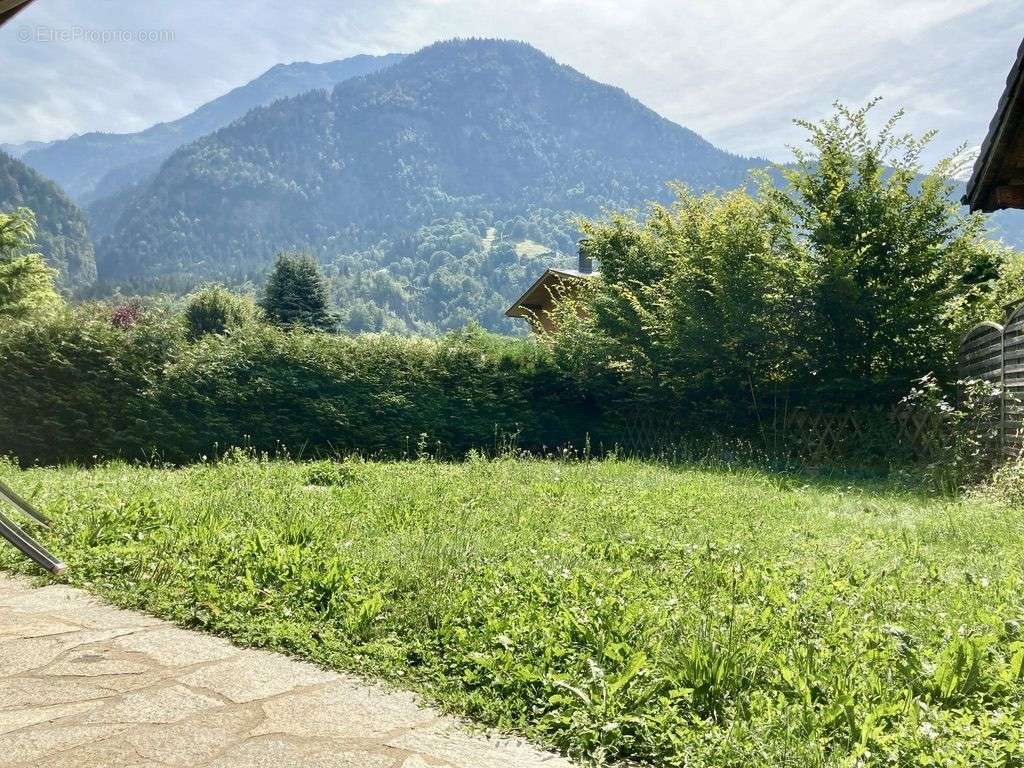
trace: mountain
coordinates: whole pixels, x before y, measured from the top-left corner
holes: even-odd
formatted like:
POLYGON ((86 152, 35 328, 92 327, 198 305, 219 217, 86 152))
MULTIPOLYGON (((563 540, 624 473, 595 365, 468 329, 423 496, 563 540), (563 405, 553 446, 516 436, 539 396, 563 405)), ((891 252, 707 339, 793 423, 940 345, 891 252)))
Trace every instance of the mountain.
POLYGON ((1004 242, 1015 249, 1024 251, 1024 216, 1018 210, 1000 210, 988 215, 988 233, 990 237, 1004 242))
POLYGON ((83 204, 113 193, 155 172, 163 161, 177 148, 228 124, 255 107, 318 88, 330 88, 343 80, 376 71, 402 60, 401 53, 382 56, 361 55, 341 60, 318 64, 303 62, 277 65, 249 83, 203 105, 190 114, 171 122, 157 124, 140 132, 120 134, 92 132, 32 148, 25 145, 11 145, 26 163, 61 185, 72 198, 83 204))
POLYGON ((85 219, 82 213, 55 183, 48 180, 19 160, 0 151, 0 211, 9 211, 21 205, 32 209, 37 219, 36 243, 48 264, 58 270, 58 283, 63 289, 71 290, 90 286, 96 280, 96 262, 85 219))
POLYGON ((523 43, 491 40, 456 40, 432 45, 384 70, 339 84, 330 92, 312 92, 256 109, 236 122, 177 151, 136 195, 100 248, 100 277, 106 281, 168 285, 172 280, 214 278, 235 281, 256 277, 280 248, 313 250, 339 280, 338 295, 345 302, 383 290, 389 312, 404 313, 402 299, 415 308, 401 321, 445 327, 474 315, 500 326, 500 310, 552 251, 571 253, 577 233, 573 217, 670 197, 665 182, 678 179, 701 191, 743 185, 751 168, 764 163, 723 152, 687 129, 659 116, 621 90, 592 80, 523 43))
POLYGON ((28 141, 20 143, 0 143, 0 152, 3 152, 15 158, 19 158, 29 151, 43 148, 53 142, 37 141, 28 141))

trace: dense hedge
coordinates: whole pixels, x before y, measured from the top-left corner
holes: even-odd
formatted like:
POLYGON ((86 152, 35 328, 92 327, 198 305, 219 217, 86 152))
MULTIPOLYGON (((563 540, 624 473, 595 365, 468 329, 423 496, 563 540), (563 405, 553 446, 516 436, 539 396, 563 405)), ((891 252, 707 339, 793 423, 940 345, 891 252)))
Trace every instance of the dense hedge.
MULTIPOLYGON (((46 464, 112 458, 182 463, 215 456, 236 445, 295 456, 356 453, 380 457, 436 456, 462 458, 470 448, 490 453, 514 447, 536 453, 575 450, 675 453, 681 448, 700 451, 725 439, 774 455, 800 453, 802 443, 785 423, 796 406, 824 412, 869 404, 863 389, 854 403, 834 391, 760 390, 758 399, 668 396, 656 399, 638 389, 633 378, 610 369, 576 364, 557 344, 553 349, 532 339, 511 339, 472 329, 432 339, 381 335, 344 336, 304 330, 286 331, 254 321, 223 334, 206 334, 190 342, 182 315, 171 308, 145 310, 137 317, 105 307, 85 307, 33 324, 0 325, 0 454, 46 464)), ((893 455, 893 425, 882 417, 877 427, 833 452, 857 463, 886 464, 903 457, 893 455)), ((901 396, 894 388, 889 403, 901 396)))
POLYGON ((154 444, 148 425, 155 412, 149 394, 160 370, 178 347, 178 335, 172 327, 144 323, 127 330, 116 329, 109 321, 70 313, 56 319, 9 326, 0 331, 0 453, 14 455, 26 461, 52 462, 118 455, 139 457, 154 444))
POLYGON ((258 323, 225 335, 209 335, 192 344, 186 341, 179 321, 150 319, 123 330, 112 326, 108 318, 77 313, 29 328, 24 326, 0 331, 0 452, 28 462, 90 461, 94 456, 188 461, 237 445, 302 454, 355 451, 383 455, 410 455, 421 451, 460 456, 472 447, 485 450, 508 441, 532 450, 582 443, 606 418, 595 405, 595 398, 561 373, 544 347, 528 340, 504 340, 474 330, 433 340, 378 336, 345 337, 313 332, 287 332, 258 323))

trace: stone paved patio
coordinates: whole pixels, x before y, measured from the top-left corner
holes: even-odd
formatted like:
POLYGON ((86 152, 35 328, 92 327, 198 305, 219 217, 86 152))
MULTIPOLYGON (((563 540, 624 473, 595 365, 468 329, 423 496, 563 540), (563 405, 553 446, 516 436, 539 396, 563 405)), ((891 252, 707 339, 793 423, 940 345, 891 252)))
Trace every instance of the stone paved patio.
POLYGON ((468 732, 455 721, 420 705, 414 697, 269 652, 236 648, 225 640, 182 629, 150 617, 110 607, 80 590, 58 585, 34 588, 26 581, 0 573, 0 765, 40 768, 110 766, 141 768, 160 766, 362 768, 570 768, 570 763, 520 741, 468 732))

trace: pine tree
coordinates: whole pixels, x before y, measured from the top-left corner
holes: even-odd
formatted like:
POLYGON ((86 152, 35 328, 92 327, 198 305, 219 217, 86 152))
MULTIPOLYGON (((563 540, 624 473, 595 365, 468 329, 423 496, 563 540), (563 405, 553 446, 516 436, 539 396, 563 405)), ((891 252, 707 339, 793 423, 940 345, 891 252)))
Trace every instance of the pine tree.
POLYGON ((53 312, 63 303, 54 286, 56 272, 47 266, 39 253, 29 252, 32 247, 35 233, 35 216, 31 210, 21 207, 10 213, 0 213, 0 320, 28 320, 53 312))
POLYGON ((329 303, 327 285, 314 260, 308 255, 287 252, 279 254, 265 288, 265 292, 260 304, 270 322, 285 328, 301 326, 323 330, 333 330, 337 321, 335 315, 329 311, 329 303))

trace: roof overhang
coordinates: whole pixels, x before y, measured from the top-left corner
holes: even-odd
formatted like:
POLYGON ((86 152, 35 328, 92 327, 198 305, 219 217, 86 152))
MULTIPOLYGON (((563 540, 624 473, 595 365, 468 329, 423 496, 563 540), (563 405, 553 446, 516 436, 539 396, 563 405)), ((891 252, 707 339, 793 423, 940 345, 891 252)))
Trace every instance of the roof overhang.
POLYGON ((21 10, 29 4, 33 0, 0 0, 0 26, 9 21, 21 10))
POLYGON ((583 273, 573 270, 567 270, 555 268, 547 268, 544 272, 505 312, 506 317, 523 318, 531 319, 539 310, 546 308, 552 303, 559 290, 567 283, 591 279, 597 276, 597 272, 583 273))
POLYGON ((1009 73, 1004 90, 966 187, 963 203, 969 205, 971 210, 989 212, 1004 208, 1024 208, 1024 41, 1018 50, 1016 59, 1009 73))

